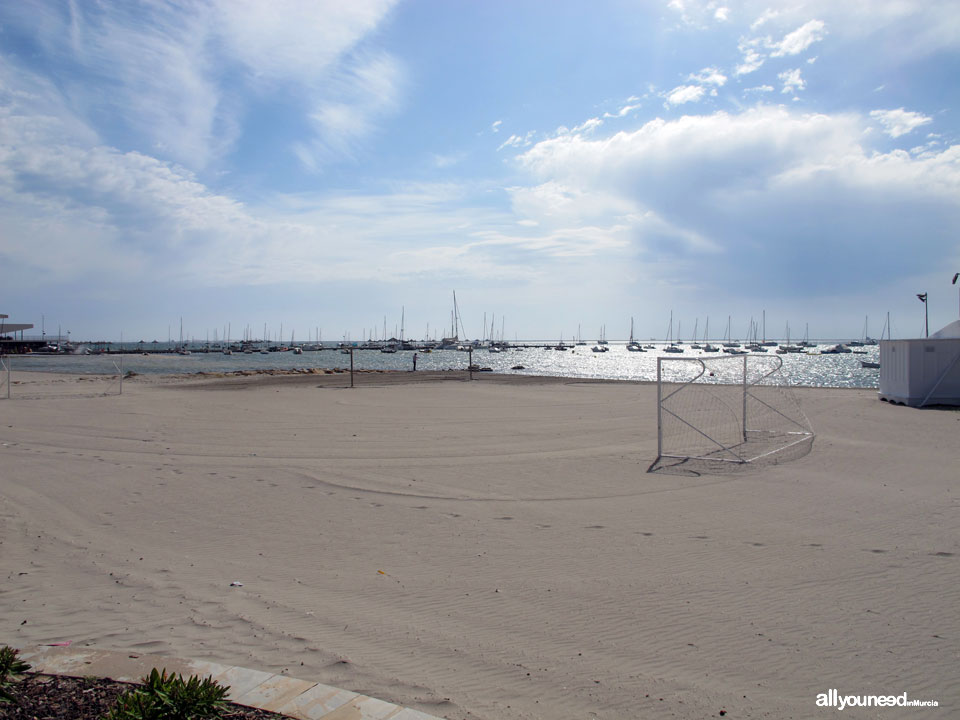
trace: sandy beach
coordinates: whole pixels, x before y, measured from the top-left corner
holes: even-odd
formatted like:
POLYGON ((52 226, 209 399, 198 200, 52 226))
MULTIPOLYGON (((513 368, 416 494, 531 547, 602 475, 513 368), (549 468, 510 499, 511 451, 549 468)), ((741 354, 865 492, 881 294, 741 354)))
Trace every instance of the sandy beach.
MULTIPOLYGON (((0 401, 0 642, 18 647, 65 641, 94 647, 175 654, 311 678, 452 719, 566 718, 808 718, 836 711, 815 707, 819 693, 900 695, 940 702, 938 709, 914 709, 918 717, 956 717, 960 707, 960 411, 889 406, 869 390, 799 389, 795 392, 817 435, 812 452, 791 462, 731 473, 680 474, 647 471, 656 456, 656 386, 646 384, 482 375, 470 383, 459 373, 362 374, 352 390, 345 374, 279 377, 131 378, 118 393, 116 380, 14 372, 13 398, 0 401)), ((845 710, 857 717, 900 717, 904 709, 845 710)))

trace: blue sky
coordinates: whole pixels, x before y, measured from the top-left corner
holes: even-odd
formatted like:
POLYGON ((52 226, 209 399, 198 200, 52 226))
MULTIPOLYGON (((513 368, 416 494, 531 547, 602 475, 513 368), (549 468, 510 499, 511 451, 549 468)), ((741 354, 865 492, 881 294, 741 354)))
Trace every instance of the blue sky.
POLYGON ((765 311, 768 336, 809 331, 815 337, 859 337, 867 314, 875 336, 890 311, 895 336, 916 336, 923 328, 923 307, 914 294, 929 292, 932 329, 958 318, 958 287, 949 283, 960 265, 960 10, 952 0, 567 2, 356 1, 40 2, 0 4, 0 311, 19 321, 69 329, 73 338, 166 338, 169 326, 200 339, 229 324, 237 338, 246 328, 305 339, 320 327, 325 340, 394 330, 404 309, 407 336, 441 333, 449 324, 452 290, 457 292, 467 337, 481 336, 484 313, 504 318, 507 338, 569 338, 579 325, 591 339, 604 324, 610 338, 626 337, 633 316, 639 337, 664 337, 671 310, 687 336, 697 318, 721 334, 730 315, 737 335, 765 311))

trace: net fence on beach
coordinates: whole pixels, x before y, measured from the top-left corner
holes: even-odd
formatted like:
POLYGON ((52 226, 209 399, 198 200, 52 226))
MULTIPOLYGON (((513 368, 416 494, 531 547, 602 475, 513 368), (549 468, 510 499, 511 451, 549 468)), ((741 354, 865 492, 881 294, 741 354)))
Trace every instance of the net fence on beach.
POLYGON ((709 357, 658 357, 658 463, 665 459, 743 464, 766 460, 777 461, 791 457, 800 449, 809 449, 814 433, 795 396, 783 377, 781 359, 775 355, 744 354, 709 357))

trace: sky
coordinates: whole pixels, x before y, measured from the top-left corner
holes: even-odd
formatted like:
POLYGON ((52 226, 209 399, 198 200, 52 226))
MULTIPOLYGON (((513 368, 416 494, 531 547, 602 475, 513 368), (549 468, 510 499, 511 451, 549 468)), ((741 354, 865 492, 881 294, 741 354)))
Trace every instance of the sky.
POLYGON ((925 308, 915 295, 927 292, 931 332, 960 316, 960 200, 960 9, 954 0, 818 0, 804 2, 673 0, 493 0, 467 3, 448 0, 201 0, 189 1, 32 0, 0 3, 0 314, 78 339, 145 340, 184 337, 260 336, 357 340, 404 330, 406 338, 449 334, 454 290, 463 322, 460 338, 485 337, 491 324, 508 339, 596 338, 626 339, 633 318, 638 338, 665 338, 672 314, 675 334, 723 336, 729 319, 735 338, 765 317, 767 337, 851 338, 879 334, 889 312, 894 338, 922 335, 925 308))

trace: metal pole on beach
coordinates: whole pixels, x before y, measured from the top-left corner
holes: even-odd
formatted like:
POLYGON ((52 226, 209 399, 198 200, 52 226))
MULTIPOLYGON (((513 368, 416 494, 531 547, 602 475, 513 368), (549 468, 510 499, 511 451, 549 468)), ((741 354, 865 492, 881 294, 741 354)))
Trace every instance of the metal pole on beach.
POLYGON ((350 347, 350 387, 353 388, 354 386, 354 351, 353 347, 350 347))
MULTIPOLYGON (((958 283, 958 279, 960 279, 960 272, 954 274, 952 281, 952 284, 955 285, 958 283)), ((958 301, 960 301, 960 287, 958 287, 958 301)))
POLYGON ((663 434, 662 429, 662 375, 661 370, 663 357, 657 357, 657 394, 658 398, 657 407, 658 450, 657 459, 659 460, 662 456, 662 438, 663 434))
POLYGON ((928 293, 925 292, 917 294, 918 299, 920 299, 923 303, 925 307, 925 337, 929 336, 928 306, 928 293))
POLYGON ((747 358, 750 356, 746 354, 743 357, 743 441, 746 442, 747 438, 747 358))
POLYGON ((472 346, 468 350, 468 366, 469 380, 473 380, 473 373, 472 350, 472 346))

